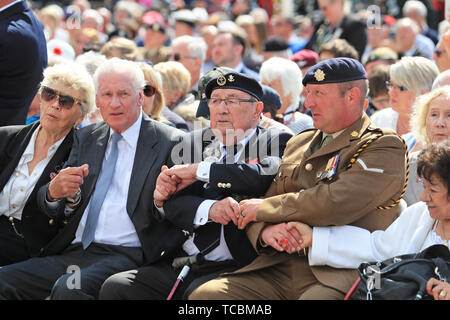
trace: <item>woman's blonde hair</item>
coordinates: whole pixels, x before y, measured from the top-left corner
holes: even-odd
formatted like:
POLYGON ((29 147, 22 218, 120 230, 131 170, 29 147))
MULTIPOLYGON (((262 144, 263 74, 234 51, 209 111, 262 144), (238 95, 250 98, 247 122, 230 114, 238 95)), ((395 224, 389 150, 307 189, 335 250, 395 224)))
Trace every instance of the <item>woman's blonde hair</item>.
POLYGON ((82 103, 80 107, 81 113, 83 117, 94 110, 95 106, 95 89, 93 80, 91 76, 82 65, 72 62, 67 62, 56 64, 45 69, 43 75, 44 76, 39 91, 40 95, 43 86, 53 88, 57 85, 80 91, 81 96, 76 98, 82 99, 82 103))
POLYGON ((435 100, 440 97, 446 97, 450 99, 450 85, 439 87, 426 94, 419 96, 416 100, 413 106, 413 112, 411 116, 410 123, 411 130, 415 133, 418 140, 423 143, 424 147, 431 145, 432 141, 430 141, 427 135, 426 128, 426 121, 428 113, 431 103, 435 100))
POLYGON ((433 82, 439 73, 439 71, 436 65, 432 60, 422 57, 417 56, 413 57, 404 57, 390 67, 390 79, 396 83, 397 85, 404 86, 409 90, 415 92, 416 96, 418 96, 422 94, 424 90, 431 90, 433 82))
POLYGON ((164 90, 167 90, 171 92, 181 91, 183 97, 189 92, 190 86, 191 76, 189 72, 181 63, 174 61, 168 61, 156 64, 154 68, 161 74, 164 90))
POLYGON ((38 14, 41 18, 45 16, 52 20, 55 24, 57 26, 59 26, 64 16, 64 11, 59 5, 53 4, 46 6, 41 9, 40 10, 38 14))
POLYGON ((162 90, 162 80, 160 74, 151 66, 145 62, 137 62, 143 73, 147 84, 157 88, 157 89, 153 103, 153 107, 151 115, 149 115, 151 118, 159 121, 162 119, 161 112, 165 104, 164 96, 162 90))
POLYGON ((105 55, 108 59, 113 57, 117 57, 123 59, 134 61, 140 59, 140 57, 137 45, 131 40, 121 37, 115 37, 107 42, 102 48, 100 52, 101 54, 105 55))

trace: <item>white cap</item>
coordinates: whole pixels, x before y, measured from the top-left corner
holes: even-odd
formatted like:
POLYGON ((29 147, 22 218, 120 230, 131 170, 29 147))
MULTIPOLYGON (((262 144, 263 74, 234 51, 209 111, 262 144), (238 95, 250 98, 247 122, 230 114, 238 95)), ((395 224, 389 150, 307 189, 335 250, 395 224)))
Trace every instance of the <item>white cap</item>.
POLYGON ((75 57, 75 52, 72 46, 66 42, 61 40, 55 39, 51 39, 53 40, 48 41, 47 46, 48 60, 55 59, 59 59, 61 58, 73 61, 75 57))

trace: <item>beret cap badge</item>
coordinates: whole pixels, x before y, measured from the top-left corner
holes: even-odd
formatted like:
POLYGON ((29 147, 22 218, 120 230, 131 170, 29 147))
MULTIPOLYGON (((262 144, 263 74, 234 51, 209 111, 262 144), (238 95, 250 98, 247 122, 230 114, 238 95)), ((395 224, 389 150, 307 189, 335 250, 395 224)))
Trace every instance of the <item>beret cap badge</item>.
POLYGON ((325 74, 321 69, 317 69, 315 73, 314 74, 315 79, 320 82, 321 80, 322 82, 325 78, 325 74))
POLYGON ((226 78, 223 76, 219 76, 217 79, 217 84, 220 86, 224 86, 226 83, 226 78))
POLYGON ((234 82, 235 81, 234 76, 230 74, 228 77, 228 81, 230 82, 234 82))

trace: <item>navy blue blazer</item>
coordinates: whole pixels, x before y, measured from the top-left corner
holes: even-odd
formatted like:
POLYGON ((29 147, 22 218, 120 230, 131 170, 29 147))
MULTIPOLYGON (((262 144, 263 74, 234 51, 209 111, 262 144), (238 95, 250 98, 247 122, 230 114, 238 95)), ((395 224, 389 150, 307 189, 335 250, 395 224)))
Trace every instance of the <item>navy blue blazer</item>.
MULTIPOLYGON (((292 136, 277 129, 268 130, 258 127, 255 135, 249 140, 237 164, 230 164, 212 163, 210 171, 210 181, 208 185, 201 181, 197 181, 188 187, 176 193, 169 200, 164 203, 165 218, 170 221, 179 228, 178 237, 183 237, 183 243, 193 231, 201 232, 200 228, 194 230, 193 221, 198 208, 203 201, 207 199, 221 200, 229 196, 238 201, 247 198, 253 198, 262 197, 270 186, 277 171, 279 163, 270 161, 271 157, 281 158, 288 141, 292 136)), ((216 139, 210 128, 193 131, 184 137, 181 148, 173 148, 172 153, 177 155, 178 150, 184 154, 178 158, 184 163, 198 163, 206 158, 205 149, 216 139)), ((238 266, 243 266, 248 264, 256 257, 256 253, 249 241, 244 230, 239 230, 232 222, 224 227, 224 237, 230 251, 238 266)))
POLYGON ((40 23, 29 8, 24 0, 0 12, 0 126, 10 125, 25 124, 27 112, 32 101, 39 87, 43 71, 47 64, 47 50, 45 37, 40 23))
MULTIPOLYGON (((46 255, 44 248, 57 233, 62 228, 63 224, 54 219, 50 219, 44 212, 38 210, 37 201, 37 193, 40 187, 48 183, 51 179, 51 175, 59 172, 63 167, 72 147, 74 130, 72 129, 63 141, 45 168, 27 200, 22 213, 22 219, 21 230, 30 256, 46 255)), ((5 187, 18 164, 34 132, 39 127, 39 121, 26 126, 8 126, 0 128, 0 192, 5 187)))

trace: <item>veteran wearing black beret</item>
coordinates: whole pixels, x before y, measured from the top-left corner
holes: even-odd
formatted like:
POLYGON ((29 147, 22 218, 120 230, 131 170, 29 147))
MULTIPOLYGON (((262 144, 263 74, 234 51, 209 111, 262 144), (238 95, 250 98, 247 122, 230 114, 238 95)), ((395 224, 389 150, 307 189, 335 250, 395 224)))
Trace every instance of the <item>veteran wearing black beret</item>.
POLYGON ((211 116, 210 127, 188 133, 174 149, 182 151, 182 161, 176 160, 173 153, 171 158, 179 164, 161 172, 156 184, 154 196, 156 206, 163 208, 165 218, 180 229, 180 233, 174 236, 174 242, 181 239, 180 248, 174 252, 166 251, 164 261, 158 264, 145 266, 135 271, 120 273, 110 278, 105 282, 100 296, 104 299, 165 299, 169 295, 183 264, 178 261, 188 261, 180 258, 195 257, 199 259, 175 292, 173 299, 180 299, 187 296, 195 287, 221 273, 235 270, 248 264, 256 257, 256 253, 249 241, 245 231, 237 228, 238 217, 241 215, 239 201, 243 199, 263 196, 274 179, 285 147, 291 136, 278 130, 267 130, 258 126, 263 105, 261 101, 263 94, 262 89, 257 81, 237 72, 220 69, 213 72, 205 88, 204 97, 208 103, 211 116), (183 190, 174 193, 179 186, 183 190), (177 264, 180 268, 174 269, 177 264))
MULTIPOLYGON (((305 248, 302 236, 300 221, 313 227, 313 233, 329 231, 320 230, 322 226, 345 225, 349 224, 372 231, 383 230, 392 223, 401 211, 400 200, 405 183, 405 146, 393 130, 379 128, 373 125, 364 111, 368 85, 364 68, 358 61, 348 58, 335 58, 320 62, 309 69, 303 80, 306 90, 305 106, 311 110, 315 128, 303 131, 289 140, 275 179, 263 198, 245 200, 240 203, 241 213, 238 223, 239 228, 245 229, 252 245, 258 252, 258 257, 241 270, 219 277, 200 286, 190 295, 190 299, 224 300, 229 299, 269 300, 284 299, 301 300, 342 299, 357 277, 356 270, 333 268, 314 256, 314 252, 328 252, 328 243, 314 243, 314 248, 305 248)), ((350 233, 348 241, 355 241, 350 233)), ((345 243, 340 249, 345 251, 345 243)))

